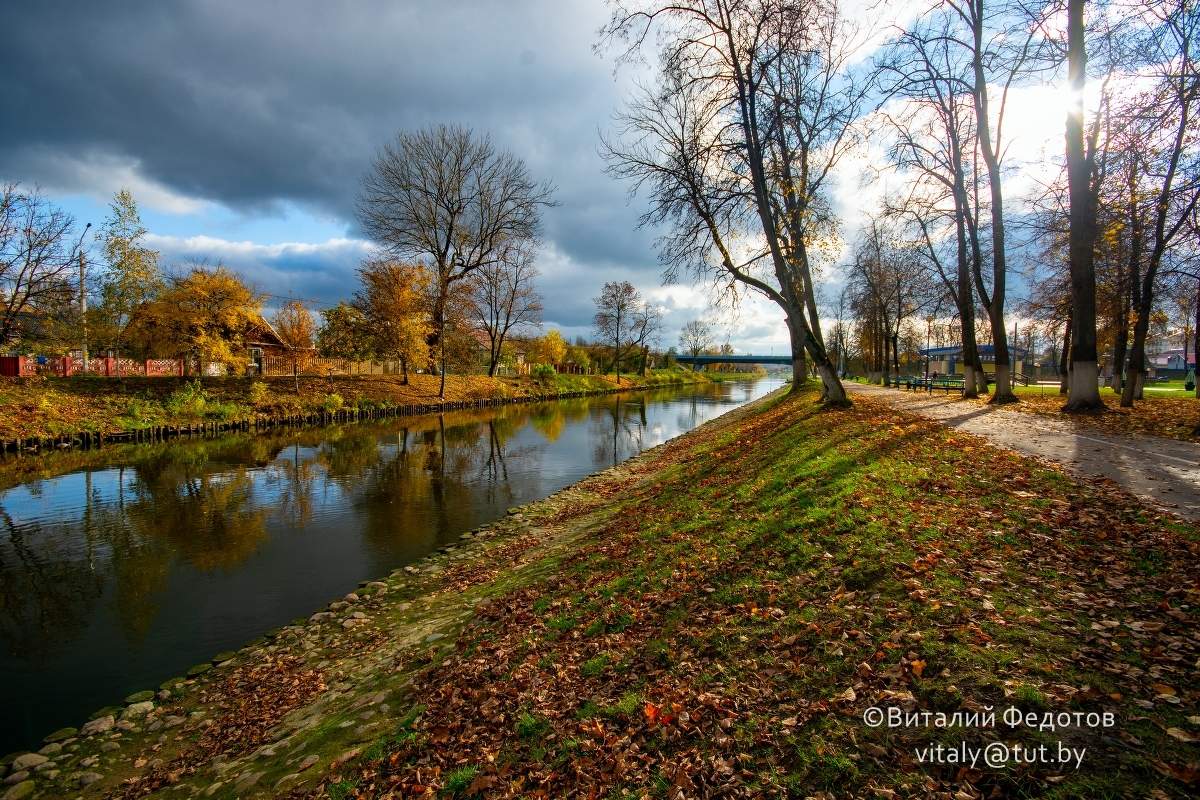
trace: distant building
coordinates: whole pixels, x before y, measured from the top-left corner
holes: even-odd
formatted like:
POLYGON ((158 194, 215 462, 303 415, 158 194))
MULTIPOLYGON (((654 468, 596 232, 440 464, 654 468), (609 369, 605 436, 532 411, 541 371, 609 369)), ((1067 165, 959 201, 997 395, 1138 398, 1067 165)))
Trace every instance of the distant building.
MULTIPOLYGON (((963 348, 961 344, 942 347, 923 348, 918 351, 920 355, 929 360, 928 372, 946 375, 963 374, 962 357, 963 348)), ((980 344, 977 348, 985 372, 995 373, 995 346, 980 344)), ((1019 372, 1028 355, 1027 349, 1010 345, 1009 350, 1015 371, 1019 372)))

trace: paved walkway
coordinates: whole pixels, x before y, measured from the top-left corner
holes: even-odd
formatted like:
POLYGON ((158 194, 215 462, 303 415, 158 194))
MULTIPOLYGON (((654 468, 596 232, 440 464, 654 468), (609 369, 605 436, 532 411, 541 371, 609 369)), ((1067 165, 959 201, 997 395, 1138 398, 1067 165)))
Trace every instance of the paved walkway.
POLYGON ((1099 475, 1110 479, 1131 493, 1154 505, 1164 508, 1186 519, 1200 522, 1200 444, 1147 436, 1118 435, 1095 431, 1081 431, 1069 421, 996 407, 957 402, 954 398, 853 383, 846 383, 848 391, 881 399, 895 407, 939 421, 950 427, 979 436, 1008 449, 1057 462, 1077 474, 1088 476, 1099 475))

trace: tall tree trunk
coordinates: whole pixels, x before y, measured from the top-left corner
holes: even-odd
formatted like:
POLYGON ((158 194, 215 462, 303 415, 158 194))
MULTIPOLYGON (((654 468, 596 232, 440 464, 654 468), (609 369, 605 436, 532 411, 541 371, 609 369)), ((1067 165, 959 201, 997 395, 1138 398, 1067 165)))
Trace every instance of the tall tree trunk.
POLYGON ((440 374, 439 393, 439 398, 445 400, 446 370, 446 355, 444 329, 442 334, 439 338, 439 370, 440 374))
POLYGON ((1091 183, 1091 164, 1086 152, 1084 140, 1083 97, 1086 81, 1086 51, 1083 22, 1085 0, 1068 0, 1068 56, 1070 85, 1075 99, 1066 121, 1066 145, 1068 168, 1070 219, 1069 247, 1073 330, 1068 398, 1063 410, 1071 412, 1102 408, 1103 404, 1099 394, 1095 290, 1094 247, 1096 232, 1096 212, 1095 197, 1091 183))
MULTIPOLYGON (((828 405, 835 406, 846 406, 850 405, 844 386, 839 377, 835 366, 821 343, 810 336, 805 337, 805 347, 822 382, 822 401, 828 405)), ((805 324, 804 331, 809 330, 805 324)), ((807 372, 804 379, 807 380, 807 372)))
POLYGON ((1113 369, 1110 385, 1114 392, 1121 392, 1124 384, 1125 364, 1128 352, 1130 301, 1130 294, 1125 284, 1125 278, 1122 267, 1118 258, 1117 271, 1117 290, 1115 302, 1116 307, 1114 316, 1116 325, 1113 347, 1113 369))
POLYGON ((1062 349, 1058 367, 1060 379, 1060 394, 1067 395, 1069 390, 1070 357, 1072 326, 1072 320, 1069 313, 1064 328, 1064 335, 1062 349))
POLYGON ((800 392, 807 380, 806 341, 805 330, 794 322, 789 315, 786 321, 789 333, 792 357, 792 383, 790 391, 794 393, 800 392))
MULTIPOLYGON (((993 279, 991 293, 986 308, 991 326, 995 371, 995 387, 990 402, 997 403, 1017 402, 1017 398, 1013 392, 1011 378, 1011 363, 1004 315, 1006 272, 1005 232, 1001 176, 999 158, 992 143, 988 88, 982 61, 983 49, 984 0, 973 0, 973 66, 975 82, 973 96, 978 140, 988 176, 993 245, 992 250, 993 279)), ((985 298, 981 286, 981 299, 985 298)), ((976 264, 977 271, 983 265, 976 264)), ((984 377, 984 392, 987 386, 984 377)))
MULTIPOLYGON (((1197 277, 1197 288, 1195 308, 1195 317, 1193 329, 1193 357, 1195 364, 1193 371, 1193 379, 1196 383, 1195 392, 1197 399, 1200 399, 1200 274, 1197 277)), ((1188 365, 1185 362, 1185 371, 1188 365)))
MULTIPOLYGON (((1144 383, 1147 364, 1145 348, 1148 333, 1150 313, 1139 307, 1134 325, 1133 338, 1129 362, 1129 370, 1128 379, 1123 387, 1120 403, 1121 407, 1132 407, 1135 399, 1144 383)), ((1144 305, 1148 298, 1143 298, 1144 305)))

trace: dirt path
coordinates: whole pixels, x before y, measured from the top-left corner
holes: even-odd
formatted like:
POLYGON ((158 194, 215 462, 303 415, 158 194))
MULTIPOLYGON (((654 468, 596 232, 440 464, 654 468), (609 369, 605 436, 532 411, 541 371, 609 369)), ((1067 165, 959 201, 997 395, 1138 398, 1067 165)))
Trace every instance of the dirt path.
POLYGON ((851 383, 846 386, 851 391, 884 400, 895 407, 939 421, 950 427, 985 438, 996 444, 1021 453, 1054 461, 1081 475, 1099 475, 1110 479, 1128 491, 1154 505, 1167 509, 1186 519, 1200 522, 1200 445, 1152 436, 1127 436, 1075 429, 1068 420, 1057 420, 1000 408, 963 403, 955 396, 931 395, 851 383))

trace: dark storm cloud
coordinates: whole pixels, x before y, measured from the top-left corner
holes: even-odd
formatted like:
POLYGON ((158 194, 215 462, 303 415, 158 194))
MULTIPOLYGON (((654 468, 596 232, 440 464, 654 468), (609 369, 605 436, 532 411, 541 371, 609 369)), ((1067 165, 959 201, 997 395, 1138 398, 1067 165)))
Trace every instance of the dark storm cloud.
MULTIPOLYGON (((0 176, 78 192, 78 175, 118 163, 178 194, 260 214, 289 201, 351 222, 357 182, 378 147, 398 130, 449 120, 490 132, 497 142, 523 157, 535 174, 558 184, 560 205, 546 213, 547 236, 576 269, 590 270, 589 285, 615 270, 629 271, 647 286, 658 282, 650 234, 636 230, 637 209, 628 206, 624 188, 607 179, 596 151, 598 128, 606 128, 621 94, 610 65, 589 49, 606 12, 601 0, 467 0, 451 3, 428 0, 359 0, 355 2, 254 2, 215 0, 97 3, 45 1, 6 4, 6 42, 0 60, 0 176)), ((572 324, 583 324, 577 289, 570 300, 572 324)))

